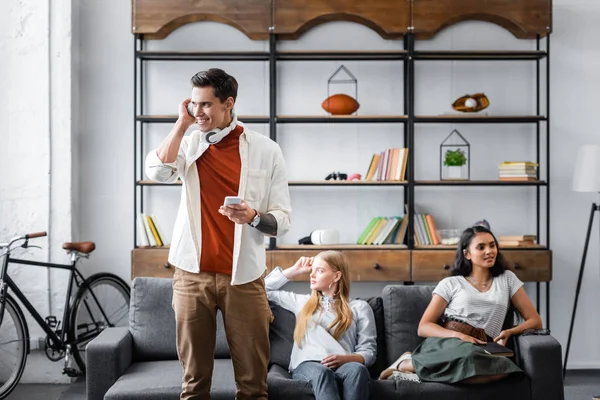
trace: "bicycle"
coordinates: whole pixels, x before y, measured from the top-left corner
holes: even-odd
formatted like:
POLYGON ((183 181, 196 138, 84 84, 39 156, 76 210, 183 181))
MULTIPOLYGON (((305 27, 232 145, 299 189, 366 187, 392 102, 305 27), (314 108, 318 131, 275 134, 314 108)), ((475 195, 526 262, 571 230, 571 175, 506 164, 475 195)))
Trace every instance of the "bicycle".
POLYGON ((46 334, 45 343, 45 354, 52 362, 64 359, 63 374, 74 377, 85 374, 85 345, 108 327, 128 326, 130 287, 123 280, 114 274, 106 273, 93 274, 86 279, 77 268, 77 263, 80 258, 88 258, 96 245, 92 242, 82 242, 64 243, 63 247, 71 257, 71 264, 59 264, 12 258, 11 253, 16 247, 16 243, 21 242, 20 248, 41 247, 28 244, 29 240, 46 236, 46 232, 38 232, 13 238, 7 243, 0 243, 0 249, 7 249, 0 257, 4 257, 0 274, 0 399, 4 399, 15 388, 22 376, 30 349, 28 326, 23 313, 15 298, 24 306, 46 334), (66 294, 62 323, 53 316, 42 318, 34 307, 8 274, 8 264, 18 264, 70 270, 69 281, 66 294), (79 371, 70 366, 71 355, 77 364, 79 371), (9 288, 13 295, 7 292, 9 288))

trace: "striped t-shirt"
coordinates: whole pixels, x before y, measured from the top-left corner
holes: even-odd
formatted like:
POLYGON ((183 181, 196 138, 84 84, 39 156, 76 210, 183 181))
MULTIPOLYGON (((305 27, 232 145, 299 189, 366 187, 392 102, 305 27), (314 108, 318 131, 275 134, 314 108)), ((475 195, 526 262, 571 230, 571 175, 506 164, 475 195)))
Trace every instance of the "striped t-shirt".
POLYGON ((524 285, 511 270, 507 270, 502 274, 493 278, 492 285, 488 291, 481 292, 475 288, 462 276, 454 276, 443 279, 436 287, 433 292, 448 302, 444 315, 461 320, 477 328, 482 328, 490 337, 495 338, 500 334, 512 296, 524 285))

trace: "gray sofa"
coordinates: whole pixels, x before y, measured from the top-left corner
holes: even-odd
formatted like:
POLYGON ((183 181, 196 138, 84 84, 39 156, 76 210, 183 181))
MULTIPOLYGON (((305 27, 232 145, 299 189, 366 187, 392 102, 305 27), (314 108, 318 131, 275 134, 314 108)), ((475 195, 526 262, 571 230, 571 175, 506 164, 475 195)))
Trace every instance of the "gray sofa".
MULTIPOLYGON (((130 322, 129 328, 109 328, 87 345, 87 400, 111 399, 179 399, 182 370, 176 354, 174 313, 171 307, 172 283, 171 279, 149 278, 136 278, 132 283, 130 322)), ((516 338, 511 345, 515 351, 515 360, 526 373, 512 376, 499 382, 485 385, 454 385, 434 383, 416 383, 404 381, 371 381, 371 399, 401 398, 406 399, 500 399, 563 400, 564 396, 561 368, 561 346, 552 336, 522 336, 516 338)), ((416 334, 418 323, 431 297, 432 286, 394 286, 385 287, 381 297, 366 299, 374 310, 378 333, 378 362, 369 370, 374 378, 404 352, 414 349, 422 340, 416 334)), ((314 399, 309 384, 292 380, 287 370, 293 339, 294 315, 285 310, 271 306, 275 317, 270 334, 272 351, 268 377, 269 399, 314 399)), ((219 313, 213 382, 211 397, 215 400, 235 398, 235 386, 232 366, 221 318, 219 313)))

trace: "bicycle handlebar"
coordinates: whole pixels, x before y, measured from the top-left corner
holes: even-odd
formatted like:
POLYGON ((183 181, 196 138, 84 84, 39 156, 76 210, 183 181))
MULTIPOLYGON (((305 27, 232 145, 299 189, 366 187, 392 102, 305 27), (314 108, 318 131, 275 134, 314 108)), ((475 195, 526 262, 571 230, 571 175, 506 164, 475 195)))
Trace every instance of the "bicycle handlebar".
POLYGON ((47 232, 45 231, 41 232, 38 232, 27 234, 25 236, 26 239, 36 238, 40 237, 44 237, 47 236, 47 232))
MULTIPOLYGON (((48 236, 46 231, 41 231, 43 232, 36 232, 13 238, 7 243, 0 243, 0 249, 7 249, 5 254, 2 254, 0 256, 1 257, 8 253, 10 253, 11 249, 11 247, 15 242, 22 241, 22 240, 26 241, 25 244, 30 239, 48 236)), ((22 247, 26 247, 28 246, 24 246, 22 247)))

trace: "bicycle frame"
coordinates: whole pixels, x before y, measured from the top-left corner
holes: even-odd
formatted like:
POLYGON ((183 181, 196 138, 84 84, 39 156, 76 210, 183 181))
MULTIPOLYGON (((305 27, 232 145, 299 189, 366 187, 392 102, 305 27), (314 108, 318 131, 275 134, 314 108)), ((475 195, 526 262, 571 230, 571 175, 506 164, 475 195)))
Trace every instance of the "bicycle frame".
MULTIPOLYGON (((0 325, 4 315, 6 288, 8 287, 21 302, 50 339, 60 349, 64 349, 71 343, 66 343, 66 335, 70 328, 68 319, 71 309, 71 305, 73 286, 73 282, 78 288, 85 284, 85 279, 81 273, 77 270, 76 265, 77 261, 74 258, 71 264, 60 264, 28 260, 11 258, 7 254, 4 258, 0 275, 0 325), (60 338, 33 306, 7 273, 9 263, 69 270, 70 272, 69 281, 65 301, 60 338)), ((100 305, 94 293, 90 290, 95 302, 100 305)), ((108 320, 102 307, 99 307, 104 317, 108 320)))

